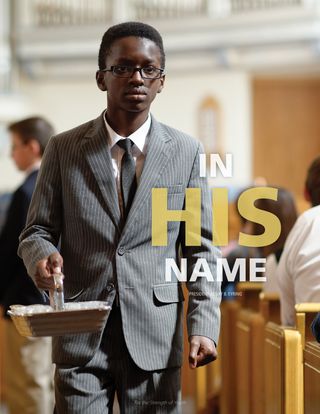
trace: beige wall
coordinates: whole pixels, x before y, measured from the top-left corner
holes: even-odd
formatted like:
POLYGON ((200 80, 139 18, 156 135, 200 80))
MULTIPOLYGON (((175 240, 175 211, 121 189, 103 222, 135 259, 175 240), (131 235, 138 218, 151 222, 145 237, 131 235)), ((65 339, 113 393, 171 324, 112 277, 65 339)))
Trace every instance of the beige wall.
MULTIPOLYGON (((154 103, 152 112, 159 120, 184 131, 196 137, 198 133, 198 109, 201 102, 206 96, 211 95, 219 102, 221 108, 222 124, 221 132, 226 151, 234 154, 234 179, 220 180, 214 180, 214 184, 223 185, 235 184, 246 185, 251 178, 251 105, 250 78, 244 73, 231 71, 222 73, 205 73, 200 76, 192 74, 185 74, 179 77, 176 73, 168 74, 165 87, 154 103)), ((52 81, 35 81, 28 79, 22 79, 20 86, 20 92, 23 98, 23 102, 18 111, 11 111, 7 117, 14 119, 24 116, 34 114, 44 115, 53 122, 58 133, 98 116, 106 104, 106 96, 96 88, 94 75, 87 79, 52 81)), ((7 188, 12 188, 21 180, 21 176, 16 174, 14 167, 3 155, 0 159, 0 170, 7 173, 0 175, 0 191, 7 188)))

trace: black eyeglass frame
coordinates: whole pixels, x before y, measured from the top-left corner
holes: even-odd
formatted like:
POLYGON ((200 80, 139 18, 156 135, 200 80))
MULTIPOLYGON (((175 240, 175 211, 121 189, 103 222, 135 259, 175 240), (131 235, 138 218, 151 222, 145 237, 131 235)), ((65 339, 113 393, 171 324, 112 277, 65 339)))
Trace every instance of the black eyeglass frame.
POLYGON ((140 75, 143 79, 147 79, 152 80, 161 78, 164 74, 164 69, 162 68, 158 68, 154 67, 151 65, 143 67, 135 67, 127 65, 114 65, 107 69, 108 68, 103 69, 99 69, 99 71, 104 72, 111 72, 113 76, 120 78, 131 78, 136 71, 139 71, 140 75), (122 76, 114 72, 115 68, 119 68, 120 67, 131 68, 132 72, 128 74, 130 76, 122 76), (142 71, 149 67, 151 67, 157 71, 158 71, 158 73, 156 77, 147 77, 142 74, 142 71))

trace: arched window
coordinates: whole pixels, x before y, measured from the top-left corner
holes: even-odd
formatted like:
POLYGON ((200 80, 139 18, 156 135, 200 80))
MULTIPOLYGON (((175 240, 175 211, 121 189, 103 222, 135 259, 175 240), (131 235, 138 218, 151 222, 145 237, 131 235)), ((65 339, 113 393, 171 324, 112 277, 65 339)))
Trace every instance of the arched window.
POLYGON ((217 101, 213 97, 209 96, 204 98, 200 104, 199 111, 199 131, 198 136, 204 147, 206 153, 209 154, 215 153, 220 154, 224 154, 224 149, 222 144, 221 135, 221 112, 220 107, 217 101))

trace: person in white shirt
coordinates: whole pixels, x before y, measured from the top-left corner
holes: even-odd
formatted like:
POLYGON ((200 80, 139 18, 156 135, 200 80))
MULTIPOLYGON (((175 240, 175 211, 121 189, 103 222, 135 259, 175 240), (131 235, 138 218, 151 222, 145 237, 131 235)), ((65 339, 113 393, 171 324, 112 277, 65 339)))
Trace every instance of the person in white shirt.
POLYGON ((277 277, 279 282, 281 306, 281 321, 283 325, 295 326, 295 304, 306 302, 320 302, 320 239, 319 241, 320 230, 320 157, 317 157, 312 163, 308 171, 305 189, 305 196, 306 200, 311 202, 312 208, 304 212, 298 219, 287 239, 277 271, 277 277))
MULTIPOLYGON (((287 190, 283 188, 278 188, 278 195, 277 200, 265 199, 260 199, 256 201, 256 207, 269 212, 277 216, 281 224, 281 232, 278 239, 274 243, 260 248, 262 256, 266 258, 265 274, 266 278, 263 288, 264 292, 279 293, 279 285, 276 276, 276 272, 283 250, 285 242, 289 234, 297 219, 297 212, 294 199, 291 193, 287 190)), ((254 222, 253 227, 253 234, 261 234, 264 230, 260 224, 254 222)))

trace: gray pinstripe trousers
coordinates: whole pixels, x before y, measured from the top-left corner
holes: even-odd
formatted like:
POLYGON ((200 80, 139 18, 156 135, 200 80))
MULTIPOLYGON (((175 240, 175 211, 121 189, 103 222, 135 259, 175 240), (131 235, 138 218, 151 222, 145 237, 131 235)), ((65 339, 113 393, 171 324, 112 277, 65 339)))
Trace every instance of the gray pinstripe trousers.
POLYGON ((112 413, 114 397, 116 391, 121 414, 181 413, 180 368, 172 368, 156 371, 145 371, 136 366, 130 356, 125 343, 122 329, 120 308, 114 307, 109 317, 100 348, 86 365, 78 367, 64 366, 57 366, 55 374, 55 393, 56 401, 55 414, 101 414, 112 413))

